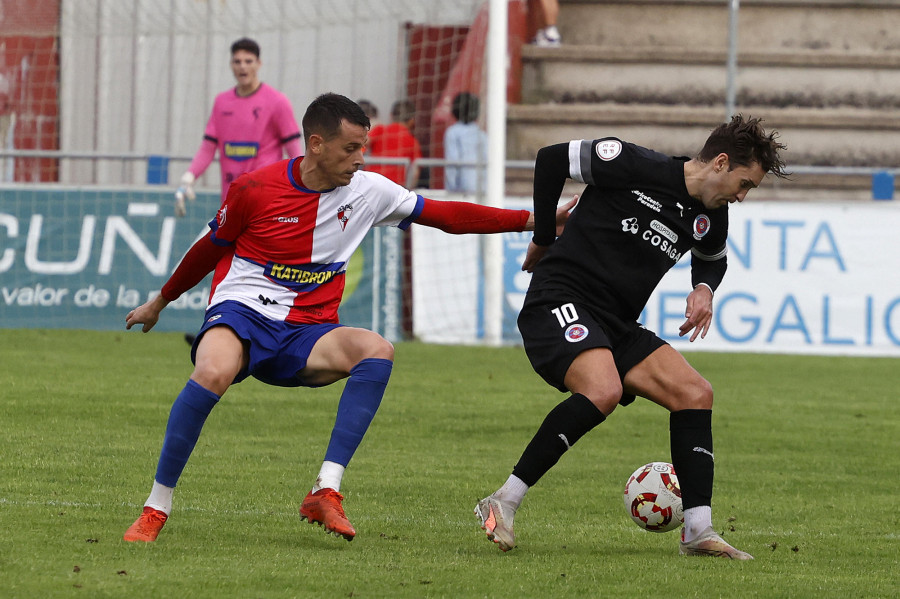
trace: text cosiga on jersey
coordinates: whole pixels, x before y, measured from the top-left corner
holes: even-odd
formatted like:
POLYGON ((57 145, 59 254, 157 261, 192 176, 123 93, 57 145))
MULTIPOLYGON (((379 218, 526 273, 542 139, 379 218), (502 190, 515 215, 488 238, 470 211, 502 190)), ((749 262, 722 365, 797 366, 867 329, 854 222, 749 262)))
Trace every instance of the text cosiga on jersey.
POLYGON ((699 240, 703 238, 709 231, 710 227, 710 220, 708 216, 704 214, 700 214, 695 219, 693 225, 693 235, 694 239, 699 240))
POLYGON ((599 142, 596 146, 596 153, 601 160, 608 161, 615 159, 622 152, 622 143, 618 140, 605 140, 599 142))

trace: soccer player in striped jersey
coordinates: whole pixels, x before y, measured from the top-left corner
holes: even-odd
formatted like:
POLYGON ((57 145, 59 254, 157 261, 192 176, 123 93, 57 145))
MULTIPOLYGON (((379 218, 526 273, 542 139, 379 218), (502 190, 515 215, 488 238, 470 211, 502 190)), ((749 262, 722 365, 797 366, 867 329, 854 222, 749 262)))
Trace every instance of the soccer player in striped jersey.
MULTIPOLYGON (((208 415, 229 386, 251 376, 274 386, 324 386, 348 377, 319 475, 300 507, 300 518, 323 525, 326 531, 352 541, 356 533, 343 510, 340 489, 343 473, 379 407, 393 367, 393 345, 375 332, 340 325, 337 312, 344 287, 347 262, 372 226, 395 226, 405 230, 413 223, 439 228, 450 233, 494 233, 532 229, 534 220, 528 211, 496 209, 463 202, 440 202, 421 197, 378 174, 360 170, 370 122, 357 103, 337 94, 323 94, 310 105, 302 121, 307 149, 305 157, 281 161, 237 178, 211 225, 211 233, 193 245, 157 297, 127 314, 126 329, 140 324, 144 333, 152 329, 167 304, 198 283, 214 268, 210 303, 191 356, 196 367, 172 407, 152 488, 141 515, 123 536, 128 541, 154 541, 171 512, 173 492, 208 415)), ((558 210, 560 226, 565 222, 571 202, 558 210)))
POLYGON ((681 257, 690 252, 693 288, 686 300, 685 321, 678 332, 692 341, 706 336, 712 322, 713 293, 725 274, 729 204, 743 201, 768 173, 785 176, 775 133, 766 133, 757 119, 744 119, 740 114, 715 129, 696 158, 670 157, 615 138, 573 141, 541 148, 536 158, 534 184, 535 232, 522 268, 534 273, 517 323, 532 367, 550 385, 571 395, 549 412, 501 489, 477 503, 475 510, 488 537, 505 552, 515 547, 513 520, 526 492, 585 434, 603 422, 618 405, 627 405, 640 395, 669 410, 671 458, 680 483, 685 516, 680 553, 752 559, 750 555, 727 544, 712 528, 713 453, 711 423, 713 388, 674 348, 637 322, 656 285, 681 257), (552 212, 568 177, 587 185, 562 235, 556 239, 552 212))

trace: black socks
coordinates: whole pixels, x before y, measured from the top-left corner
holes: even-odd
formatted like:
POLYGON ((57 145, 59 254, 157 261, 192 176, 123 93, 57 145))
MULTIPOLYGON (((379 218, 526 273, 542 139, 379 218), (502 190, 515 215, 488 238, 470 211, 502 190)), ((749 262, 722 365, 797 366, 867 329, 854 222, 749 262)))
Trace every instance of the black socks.
POLYGON ((585 434, 605 420, 606 416, 601 412, 583 395, 575 394, 560 403, 549 412, 537 432, 524 451, 512 472, 530 487, 537 483, 540 478, 556 464, 563 454, 585 434))
POLYGON ((711 410, 688 409, 670 413, 670 437, 671 459, 681 488, 683 506, 685 510, 695 507, 711 505, 714 471, 713 448, 711 426, 711 410))

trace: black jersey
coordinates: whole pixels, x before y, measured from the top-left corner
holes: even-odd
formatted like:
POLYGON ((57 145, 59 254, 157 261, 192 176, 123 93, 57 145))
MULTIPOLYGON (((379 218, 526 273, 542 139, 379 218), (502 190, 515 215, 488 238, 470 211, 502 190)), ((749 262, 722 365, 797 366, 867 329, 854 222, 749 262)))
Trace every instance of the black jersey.
POLYGON ((577 140, 568 143, 568 178, 587 184, 562 234, 535 267, 526 302, 551 294, 597 306, 624 319, 636 320, 663 276, 688 252, 692 252, 694 283, 705 282, 714 290, 724 273, 728 219, 727 205, 710 211, 688 194, 684 176, 685 157, 672 157, 614 138, 594 140, 577 140), (712 273, 708 281, 696 276, 698 269, 712 273))

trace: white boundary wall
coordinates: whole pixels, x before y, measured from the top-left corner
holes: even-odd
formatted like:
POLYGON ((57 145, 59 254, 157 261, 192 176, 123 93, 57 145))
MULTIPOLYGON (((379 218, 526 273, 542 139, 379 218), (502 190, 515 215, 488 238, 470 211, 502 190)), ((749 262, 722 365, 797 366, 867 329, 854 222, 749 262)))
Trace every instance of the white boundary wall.
MULTIPOLYGON (((662 281, 641 318, 642 323, 682 351, 728 351, 900 357, 900 250, 896 241, 900 226, 900 204, 893 202, 811 204, 749 201, 730 209, 729 270, 714 299, 714 325, 707 338, 691 343, 678 337, 690 284, 689 258, 685 258, 662 281)), ((441 343, 478 343, 480 324, 478 238, 456 237, 414 226, 414 315, 416 336, 425 341, 441 343)), ((531 277, 518 269, 531 234, 506 234, 505 239, 505 320, 513 321, 531 277)), ((504 338, 507 343, 521 342, 516 330, 504 327, 504 338)), ((529 207, 527 200, 509 198, 507 207, 529 207)))

